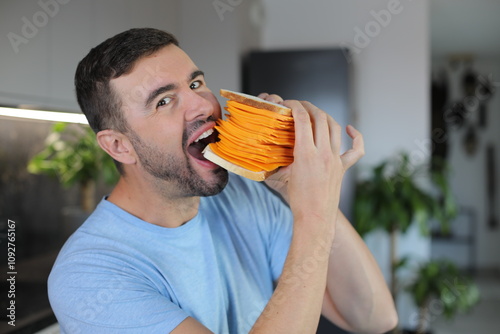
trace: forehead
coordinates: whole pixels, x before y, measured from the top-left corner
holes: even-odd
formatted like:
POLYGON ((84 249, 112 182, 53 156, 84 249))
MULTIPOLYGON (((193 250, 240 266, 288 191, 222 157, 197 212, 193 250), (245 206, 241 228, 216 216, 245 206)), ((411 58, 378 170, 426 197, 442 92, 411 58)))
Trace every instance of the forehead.
POLYGON ((186 81, 188 77, 197 67, 186 53, 182 49, 172 44, 159 50, 151 55, 141 58, 135 63, 130 72, 110 81, 111 86, 124 103, 128 104, 132 102, 144 102, 150 92, 161 85, 172 84, 176 84, 186 81))

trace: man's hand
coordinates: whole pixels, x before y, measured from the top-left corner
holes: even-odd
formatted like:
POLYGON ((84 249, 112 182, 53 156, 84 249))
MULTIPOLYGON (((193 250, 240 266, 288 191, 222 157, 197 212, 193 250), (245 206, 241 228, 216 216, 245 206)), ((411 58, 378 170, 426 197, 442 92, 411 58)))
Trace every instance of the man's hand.
MULTIPOLYGON (((341 165, 337 164, 337 175, 341 179, 345 172, 361 158, 364 154, 364 145, 363 138, 360 132, 353 127, 349 125, 346 129, 347 134, 353 139, 352 148, 340 155, 341 129, 337 123, 332 117, 310 103, 306 102, 290 101, 285 102, 277 95, 271 95, 264 93, 259 95, 259 97, 269 101, 285 105, 290 108, 299 110, 299 120, 294 117, 296 124, 296 135, 298 126, 301 127, 299 132, 304 135, 300 138, 296 138, 294 157, 294 163, 287 167, 282 168, 276 173, 270 177, 265 181, 267 185, 277 192, 290 204, 288 188, 292 170, 298 179, 306 180, 300 173, 312 174, 315 168, 321 168, 316 164, 317 160, 312 160, 312 154, 319 160, 332 158, 336 160, 340 158, 341 165), (318 151, 318 143, 320 145, 322 152, 318 151), (304 115, 304 109, 309 116, 304 115), (299 165, 297 161, 303 161, 299 165), (322 157, 320 154, 327 153, 322 157), (328 148, 328 141, 330 145, 328 148)), ((322 181, 324 185, 328 181, 324 179, 322 181)), ((322 198, 315 196, 316 199, 322 198)))

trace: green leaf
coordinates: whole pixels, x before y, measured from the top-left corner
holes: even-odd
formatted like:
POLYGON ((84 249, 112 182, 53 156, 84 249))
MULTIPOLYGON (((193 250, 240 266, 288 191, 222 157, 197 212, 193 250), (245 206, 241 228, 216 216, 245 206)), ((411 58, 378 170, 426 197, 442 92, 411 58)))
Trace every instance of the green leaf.
POLYGON ((433 297, 438 298, 443 306, 443 312, 446 317, 450 318, 459 313, 466 312, 476 305, 480 298, 479 291, 476 285, 471 282, 467 277, 461 274, 456 266, 449 261, 441 260, 434 260, 421 265, 413 282, 407 288, 417 306, 423 307, 423 302, 433 297))
POLYGON ((67 127, 68 123, 58 122, 59 123, 55 123, 53 127, 53 132, 58 133, 60 133, 64 131, 67 127))
POLYGON ((97 181, 104 173, 108 182, 116 182, 119 176, 116 167, 110 168, 109 160, 113 164, 111 158, 103 152, 96 141, 94 132, 88 126, 68 125, 68 123, 56 123, 53 128, 53 132, 49 136, 44 149, 33 157, 28 163, 27 169, 30 173, 39 174, 45 174, 53 177, 57 177, 63 186, 68 187, 76 183, 85 183, 89 181, 97 181))
POLYGON ((429 235, 429 220, 437 220, 444 229, 449 229, 449 224, 457 210, 455 199, 449 187, 447 177, 449 172, 449 168, 443 168, 438 171, 434 171, 428 174, 435 187, 439 191, 424 191, 419 185, 418 178, 426 175, 428 170, 426 166, 413 164, 406 152, 402 152, 393 158, 388 159, 375 166, 372 170, 371 177, 358 183, 354 202, 355 224, 357 230, 362 235, 374 229, 382 229, 388 232, 396 228, 404 234, 414 221, 418 224, 421 234, 429 235))
POLYGON ((398 270, 403 268, 406 267, 407 264, 409 260, 409 257, 407 256, 400 258, 398 262, 395 265, 395 269, 398 270))

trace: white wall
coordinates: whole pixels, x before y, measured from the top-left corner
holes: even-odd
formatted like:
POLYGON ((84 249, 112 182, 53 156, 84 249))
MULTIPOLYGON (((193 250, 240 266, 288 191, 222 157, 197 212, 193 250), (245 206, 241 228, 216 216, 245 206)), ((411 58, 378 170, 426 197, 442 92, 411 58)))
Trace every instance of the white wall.
POLYGON ((366 137, 366 155, 362 163, 371 165, 402 148, 413 151, 416 147, 415 140, 428 138, 429 125, 428 104, 429 61, 427 0, 418 2, 381 0, 367 2, 362 0, 340 1, 319 0, 307 2, 296 0, 281 1, 273 0, 265 0, 267 19, 263 34, 263 47, 268 48, 277 48, 351 46, 362 45, 355 41, 357 27, 363 31, 368 23, 371 28, 376 20, 370 12, 386 10, 389 3, 399 3, 398 9, 400 13, 392 16, 386 27, 381 27, 380 32, 374 36, 366 47, 359 48, 359 54, 354 54, 354 90, 356 95, 353 102, 358 118, 357 124, 366 137))
POLYGON ((241 75, 240 57, 246 50, 258 46, 259 30, 249 22, 249 14, 254 1, 233 0, 230 5, 228 1, 219 1, 217 6, 215 1, 198 0, 180 1, 179 20, 179 38, 181 46, 190 56, 200 69, 204 70, 208 85, 219 99, 221 104, 226 103, 224 99, 220 98, 218 93, 219 89, 241 90, 241 75))
POLYGON ((79 111, 74 93, 73 78, 77 64, 92 48, 105 39, 128 28, 149 26, 169 30, 177 34, 177 1, 147 0, 143 1, 125 0, 89 0, 85 1, 53 0, 25 1, 5 0, 0 2, 0 68, 0 104, 30 104, 42 107, 73 111, 79 111), (49 4, 43 7, 38 3, 49 4), (9 35, 14 41, 9 40, 9 35))

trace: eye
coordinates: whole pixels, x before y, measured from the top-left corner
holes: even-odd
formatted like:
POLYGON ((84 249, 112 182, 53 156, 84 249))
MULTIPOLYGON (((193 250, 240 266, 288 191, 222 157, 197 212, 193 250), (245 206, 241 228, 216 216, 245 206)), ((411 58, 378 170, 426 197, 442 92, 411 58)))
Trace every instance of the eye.
POLYGON ((192 89, 196 89, 198 88, 202 85, 201 81, 193 81, 195 82, 191 83, 190 88, 192 89))
POLYGON ((172 99, 173 98, 167 97, 166 97, 162 99, 158 102, 157 107, 157 108, 160 107, 164 106, 170 103, 172 99))

